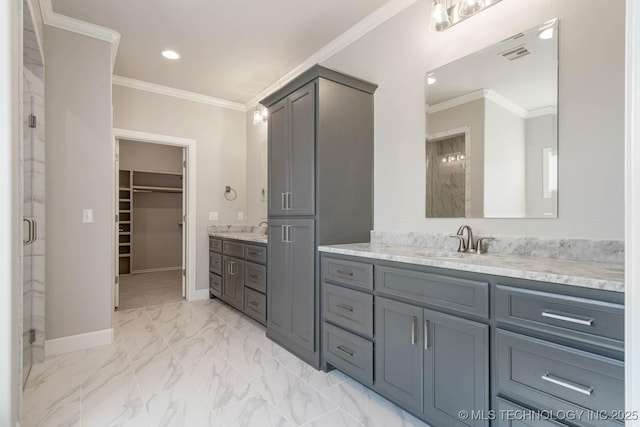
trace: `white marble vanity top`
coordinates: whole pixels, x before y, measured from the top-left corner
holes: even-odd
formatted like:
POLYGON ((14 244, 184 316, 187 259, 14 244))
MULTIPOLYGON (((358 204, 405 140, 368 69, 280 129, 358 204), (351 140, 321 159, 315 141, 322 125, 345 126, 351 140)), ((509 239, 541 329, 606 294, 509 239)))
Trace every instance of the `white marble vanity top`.
POLYGON ((267 235, 263 233, 245 232, 214 232, 210 231, 208 236, 230 239, 239 240, 243 241, 267 244, 267 235))
POLYGON ((573 261, 545 258, 505 255, 459 253, 454 251, 411 246, 392 245, 372 243, 357 243, 337 245, 320 246, 319 251, 329 253, 354 256, 451 269, 554 283, 619 292, 624 292, 624 264, 614 263, 573 261))

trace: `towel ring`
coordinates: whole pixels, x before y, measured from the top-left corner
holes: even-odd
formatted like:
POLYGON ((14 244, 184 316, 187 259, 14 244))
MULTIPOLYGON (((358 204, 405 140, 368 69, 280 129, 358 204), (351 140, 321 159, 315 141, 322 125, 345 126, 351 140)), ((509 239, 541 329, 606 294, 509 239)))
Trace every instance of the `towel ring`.
POLYGON ((232 189, 230 186, 226 186, 225 189, 224 196, 226 200, 232 201, 236 199, 237 198, 237 194, 236 190, 232 189))

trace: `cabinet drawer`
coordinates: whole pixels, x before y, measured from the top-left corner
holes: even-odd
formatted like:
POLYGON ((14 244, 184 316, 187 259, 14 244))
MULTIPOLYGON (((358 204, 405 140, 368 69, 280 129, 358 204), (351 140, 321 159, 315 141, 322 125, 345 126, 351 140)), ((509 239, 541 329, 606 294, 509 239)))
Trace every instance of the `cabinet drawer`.
POLYGON ((507 400, 501 398, 497 398, 497 401, 495 414, 496 418, 495 425, 498 427, 560 427, 565 425, 551 420, 539 419, 532 419, 531 413, 528 409, 507 400))
POLYGON ((220 275, 222 274, 222 255, 218 253, 210 252, 209 255, 209 271, 217 274, 220 275))
POLYGON ((373 384, 373 343, 346 331, 323 322, 323 343, 325 360, 333 366, 362 381, 369 384, 373 384))
POLYGON ((209 287, 210 293, 217 297, 221 297, 222 291, 222 277, 216 274, 210 272, 209 275, 209 287))
POLYGON ((262 264, 266 264, 267 260, 267 248, 264 246, 255 245, 251 245, 245 244, 244 247, 244 256, 246 260, 262 264))
POLYGON ((245 285, 254 289, 261 292, 266 293, 266 282, 267 270, 266 266, 252 263, 247 261, 245 264, 245 285))
POLYGON ((264 324, 266 324, 266 296, 263 294, 255 291, 251 289, 245 289, 245 312, 247 315, 264 324))
POLYGON ((488 282, 483 282, 457 278, 436 274, 405 270, 388 267, 378 267, 376 275, 376 290, 387 294, 399 296, 441 307, 475 315, 485 318, 489 316, 488 290, 489 286, 488 282))
POLYGON ((371 337, 373 336, 373 296, 362 292, 356 291, 325 283, 323 283, 322 306, 322 313, 325 320, 358 333, 371 337))
POLYGON ((244 258, 244 245, 241 243, 229 241, 224 240, 223 243, 223 253, 226 255, 237 256, 235 257, 244 258))
POLYGON ((360 287, 366 289, 373 290, 373 265, 364 263, 343 260, 325 257, 323 264, 323 280, 328 280, 337 283, 360 287))
POLYGON ((212 251, 221 253, 222 251, 222 239, 214 238, 210 238, 209 241, 209 250, 212 251))
POLYGON ((496 290, 496 316, 499 321, 565 337, 593 343, 620 350, 624 349, 624 306, 617 304, 550 293, 521 289, 499 285, 496 290))
MULTIPOLYGON (((497 367, 497 382, 499 391, 533 402, 542 409, 561 410, 576 410, 584 408, 597 411, 616 411, 624 409, 624 366, 623 362, 564 346, 497 329, 496 339, 497 367)), ((608 422, 597 422, 597 425, 619 425, 615 421, 608 422)), ((586 420, 581 420, 587 424, 596 425, 586 420)))

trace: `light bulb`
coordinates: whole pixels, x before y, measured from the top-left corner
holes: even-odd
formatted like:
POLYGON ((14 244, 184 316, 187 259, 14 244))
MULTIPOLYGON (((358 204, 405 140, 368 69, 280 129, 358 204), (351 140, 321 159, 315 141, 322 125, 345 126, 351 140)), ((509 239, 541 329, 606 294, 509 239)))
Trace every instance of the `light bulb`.
POLYGON ((263 122, 266 122, 268 117, 268 109, 266 107, 262 107, 262 114, 263 122))
POLYGON ((256 106, 256 108, 253 115, 253 124, 256 125, 262 124, 264 121, 263 114, 256 106))
POLYGON ((484 7, 484 0, 461 0, 459 11, 460 17, 466 17, 470 16, 479 11, 484 7))
POLYGON ((433 21, 434 27, 436 31, 443 31, 450 27, 451 23, 447 11, 446 7, 445 0, 434 0, 434 6, 432 14, 433 21))

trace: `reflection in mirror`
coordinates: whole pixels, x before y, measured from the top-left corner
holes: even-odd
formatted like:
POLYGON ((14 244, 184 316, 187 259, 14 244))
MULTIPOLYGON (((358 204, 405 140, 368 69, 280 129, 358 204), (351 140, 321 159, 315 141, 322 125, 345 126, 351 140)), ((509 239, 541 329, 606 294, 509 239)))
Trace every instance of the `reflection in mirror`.
POLYGON ((426 77, 426 116, 427 120, 426 155, 427 170, 426 217, 557 218, 557 179, 558 173, 557 110, 558 24, 556 19, 502 41, 494 45, 429 72, 426 77))

